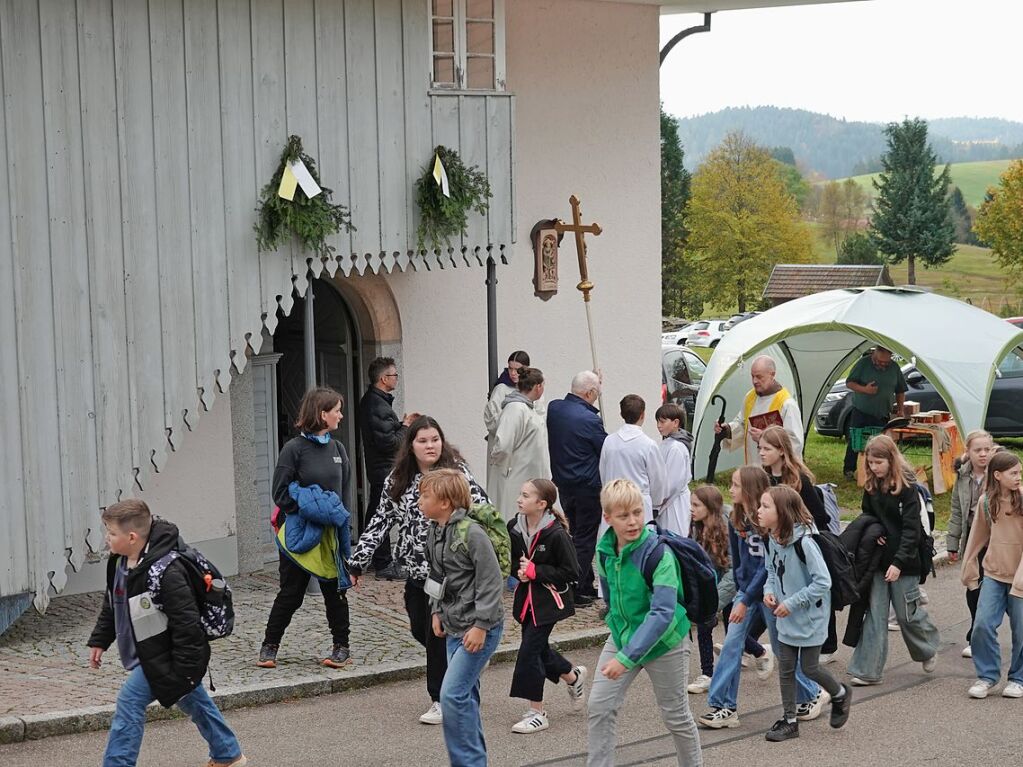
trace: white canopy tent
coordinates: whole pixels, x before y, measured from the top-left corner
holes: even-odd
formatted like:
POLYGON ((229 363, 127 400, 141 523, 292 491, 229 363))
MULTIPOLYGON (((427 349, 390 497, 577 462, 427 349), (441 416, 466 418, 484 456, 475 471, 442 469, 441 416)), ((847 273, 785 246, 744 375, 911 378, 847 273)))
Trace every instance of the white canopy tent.
MULTIPOLYGON (((731 420, 740 410, 745 393, 751 388, 750 367, 754 357, 765 353, 777 361, 777 379, 797 398, 805 432, 829 388, 847 367, 872 345, 881 344, 909 360, 931 381, 949 406, 962 433, 982 427, 998 363, 1016 346, 1023 346, 1023 332, 990 313, 957 300, 910 288, 873 287, 827 291, 784 303, 738 325, 724 335, 710 361, 701 384, 694 415, 694 476, 705 477, 714 440, 713 425, 720 413, 720 405, 711 409, 711 397, 718 393, 726 399, 725 420, 731 420)), ((722 471, 742 464, 742 451, 721 451, 716 470, 722 471)))

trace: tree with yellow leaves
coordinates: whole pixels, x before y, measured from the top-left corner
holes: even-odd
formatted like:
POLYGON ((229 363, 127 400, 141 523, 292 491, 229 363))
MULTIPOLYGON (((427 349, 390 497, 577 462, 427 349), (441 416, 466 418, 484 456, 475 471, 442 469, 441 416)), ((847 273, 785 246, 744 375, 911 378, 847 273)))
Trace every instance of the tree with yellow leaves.
POLYGON ((697 267, 691 278, 701 280, 713 306, 725 310, 737 304, 740 313, 759 301, 772 269, 777 263, 807 263, 813 261, 811 233, 800 219, 798 207, 768 151, 758 146, 742 133, 731 133, 708 157, 693 177, 688 223, 691 230, 687 246, 697 267))
POLYGON ((1023 160, 1016 160, 1001 176, 999 186, 990 188, 977 216, 973 229, 980 238, 990 246, 996 259, 1002 268, 1017 280, 1023 277, 1023 160))

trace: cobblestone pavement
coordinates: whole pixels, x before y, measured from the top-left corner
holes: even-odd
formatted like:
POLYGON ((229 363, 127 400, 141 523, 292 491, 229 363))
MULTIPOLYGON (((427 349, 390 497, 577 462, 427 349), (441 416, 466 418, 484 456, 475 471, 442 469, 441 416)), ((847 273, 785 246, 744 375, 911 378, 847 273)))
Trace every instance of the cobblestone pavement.
MULTIPOLYGON (((101 670, 89 670, 87 643, 102 601, 102 593, 55 598, 44 617, 30 610, 0 638, 0 717, 45 714, 113 703, 124 677, 115 646, 105 655, 101 670)), ((276 572, 270 570, 230 579, 237 617, 233 636, 213 643, 212 673, 217 690, 314 678, 333 679, 348 672, 328 669, 318 663, 330 650, 330 636, 320 596, 308 596, 294 618, 282 642, 277 670, 259 669, 254 664, 278 582, 276 572)), ((350 591, 353 668, 365 671, 402 662, 425 662, 425 654, 409 633, 403 602, 404 582, 376 581, 371 575, 363 579, 359 589, 350 591)), ((595 609, 589 608, 559 625, 554 636, 602 626, 595 609)), ((506 593, 506 607, 509 613, 503 646, 517 646, 520 632, 510 617, 511 597, 506 593)))

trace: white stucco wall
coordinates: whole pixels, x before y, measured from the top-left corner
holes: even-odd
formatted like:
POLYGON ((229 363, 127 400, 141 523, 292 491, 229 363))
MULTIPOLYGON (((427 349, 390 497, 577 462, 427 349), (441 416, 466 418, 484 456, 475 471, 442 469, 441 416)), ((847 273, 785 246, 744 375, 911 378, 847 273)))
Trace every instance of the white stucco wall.
MULTIPOLYGON (((659 405, 660 263, 658 8, 565 0, 518 0, 507 4, 507 87, 516 94, 516 243, 508 265, 498 267, 500 362, 514 349, 525 349, 547 378, 547 399, 563 397, 573 374, 591 365, 574 243, 569 236, 561 244, 560 293, 546 303, 533 296, 533 258, 528 234, 537 220, 559 217, 570 221, 569 195, 579 196, 586 224, 596 220, 605 230, 599 238, 588 237, 590 278, 596 286, 592 302, 600 363, 605 375, 605 404, 609 431, 621 426, 617 402, 626 393, 639 393, 648 402, 648 432, 654 434, 652 412, 659 405)), ((488 385, 485 269, 463 268, 388 276, 402 312, 404 407, 434 415, 480 476, 484 473, 485 442, 481 414, 488 385)))

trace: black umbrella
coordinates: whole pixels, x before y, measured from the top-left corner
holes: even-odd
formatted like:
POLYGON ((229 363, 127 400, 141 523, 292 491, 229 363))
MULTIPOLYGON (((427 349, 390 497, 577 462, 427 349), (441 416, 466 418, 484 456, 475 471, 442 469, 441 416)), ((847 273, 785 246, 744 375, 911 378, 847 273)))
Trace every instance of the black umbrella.
MULTIPOLYGON (((713 484, 717 463, 721 450, 721 443, 728 437, 726 432, 723 428, 715 436, 714 444, 710 452, 708 460, 708 471, 706 479, 706 483, 713 484)), ((721 413, 717 422, 722 427, 725 423, 725 414, 727 406, 725 398, 718 394, 714 394, 711 399, 711 406, 717 400, 721 400, 721 413)))

